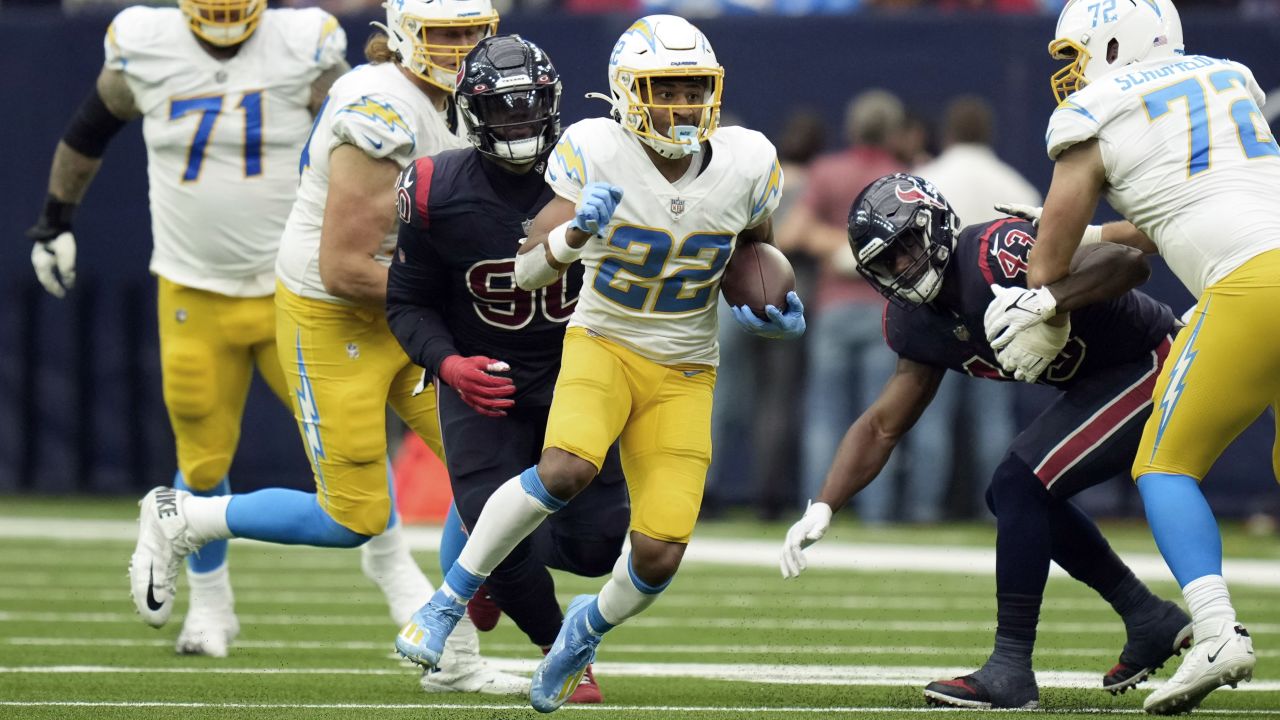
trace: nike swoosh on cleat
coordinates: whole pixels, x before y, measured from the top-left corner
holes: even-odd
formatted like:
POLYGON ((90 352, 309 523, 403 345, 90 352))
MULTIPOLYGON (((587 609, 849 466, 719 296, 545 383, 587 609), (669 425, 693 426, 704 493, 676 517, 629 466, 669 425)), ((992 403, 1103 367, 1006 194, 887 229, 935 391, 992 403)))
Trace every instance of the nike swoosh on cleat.
POLYGON ((1230 637, 1214 652, 1209 654, 1207 659, 1211 663, 1215 661, 1218 656, 1225 647, 1230 641, 1230 637))
POLYGON ((154 569, 152 568, 149 572, 149 580, 146 600, 148 608, 152 611, 159 611, 164 607, 164 603, 156 600, 153 593, 154 589, 154 569))

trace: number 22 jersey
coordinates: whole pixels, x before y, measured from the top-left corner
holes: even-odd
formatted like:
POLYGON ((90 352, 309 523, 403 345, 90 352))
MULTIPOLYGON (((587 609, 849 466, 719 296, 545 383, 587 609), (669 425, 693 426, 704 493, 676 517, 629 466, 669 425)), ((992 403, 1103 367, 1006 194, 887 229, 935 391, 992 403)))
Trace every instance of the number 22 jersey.
POLYGON ((582 256, 585 275, 577 307, 568 324, 585 328, 618 343, 661 365, 718 364, 717 309, 721 276, 740 232, 768 220, 780 200, 783 179, 774 148, 762 134, 739 127, 721 127, 710 137, 710 158, 694 156, 690 175, 672 184, 659 172, 637 138, 609 117, 579 121, 566 129, 549 162, 545 177, 557 195, 577 204, 582 188, 590 182, 606 182, 624 189, 624 195, 607 227, 588 241, 582 256))

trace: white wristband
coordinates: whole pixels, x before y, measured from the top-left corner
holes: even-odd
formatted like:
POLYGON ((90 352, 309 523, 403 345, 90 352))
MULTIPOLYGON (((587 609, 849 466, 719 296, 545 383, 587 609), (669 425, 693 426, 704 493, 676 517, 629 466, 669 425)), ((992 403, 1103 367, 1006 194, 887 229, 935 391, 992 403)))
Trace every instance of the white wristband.
POLYGON ((1082 235, 1080 246, 1084 246, 1101 243, 1102 241, 1102 226, 1098 225, 1088 225, 1082 235))
POLYGON ((569 245, 567 239, 567 231, 571 223, 567 222, 556 227, 549 232, 547 244, 552 257, 558 262, 564 264, 570 264, 579 259, 585 247, 574 248, 569 245))

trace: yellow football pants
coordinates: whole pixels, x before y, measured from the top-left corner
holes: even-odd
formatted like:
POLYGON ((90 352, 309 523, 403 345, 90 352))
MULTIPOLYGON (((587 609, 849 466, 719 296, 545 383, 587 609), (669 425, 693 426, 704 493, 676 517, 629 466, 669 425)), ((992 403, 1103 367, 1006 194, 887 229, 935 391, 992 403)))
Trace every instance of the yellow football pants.
POLYGON ((620 455, 631 501, 631 529, 658 540, 684 543, 690 540, 699 511, 711 455, 711 416, 716 370, 706 365, 663 366, 582 328, 573 326, 566 332, 562 364, 555 389, 544 446, 562 449, 593 463, 598 471, 613 440, 620 439, 620 455))
POLYGON ((424 371, 410 361, 389 329, 382 309, 343 305, 301 297, 276 284, 276 335, 292 405, 314 472, 319 503, 333 519, 354 532, 372 536, 384 531, 391 509, 386 470, 386 408, 388 404, 423 439, 437 456, 443 458, 434 386, 415 397, 411 394, 424 371))
MULTIPOLYGON (((1280 249, 1258 255, 1204 291, 1188 326, 1177 336, 1153 392, 1154 410, 1147 422, 1132 470, 1134 479, 1150 472, 1185 474, 1201 480, 1226 447, 1269 406, 1280 406, 1280 292, 1280 249)), ((1273 470, 1280 478, 1280 451, 1273 445, 1273 470)))
POLYGON ((275 315, 272 297, 238 298, 186 287, 160 277, 158 281, 158 313, 163 395, 176 441, 178 465, 187 485, 197 491, 208 491, 219 484, 230 468, 240 434, 242 416, 255 365, 270 388, 287 405, 287 388, 276 350, 275 315))

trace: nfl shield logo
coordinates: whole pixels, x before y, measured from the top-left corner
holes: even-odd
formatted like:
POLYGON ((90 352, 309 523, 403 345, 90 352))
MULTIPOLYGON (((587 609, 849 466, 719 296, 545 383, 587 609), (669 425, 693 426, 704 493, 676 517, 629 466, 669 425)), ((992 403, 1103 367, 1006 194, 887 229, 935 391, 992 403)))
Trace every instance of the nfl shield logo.
POLYGON ((521 222, 522 227, 522 231, 527 235, 532 226, 534 219, 530 218, 525 220, 521 222))
POLYGON ((670 202, 670 212, 675 217, 679 217, 685 210, 685 200, 682 198, 672 198, 670 202))

